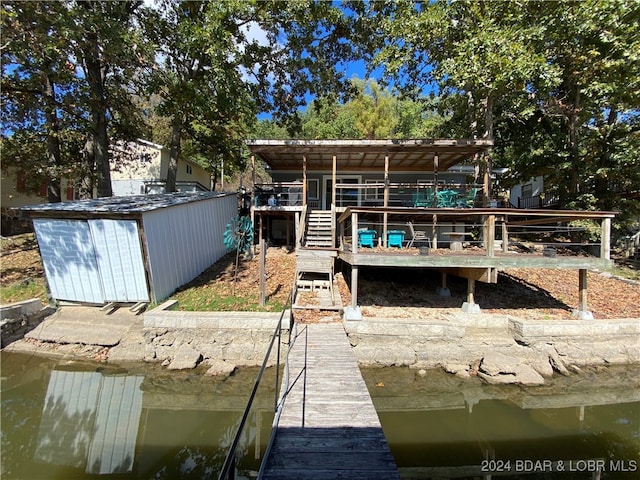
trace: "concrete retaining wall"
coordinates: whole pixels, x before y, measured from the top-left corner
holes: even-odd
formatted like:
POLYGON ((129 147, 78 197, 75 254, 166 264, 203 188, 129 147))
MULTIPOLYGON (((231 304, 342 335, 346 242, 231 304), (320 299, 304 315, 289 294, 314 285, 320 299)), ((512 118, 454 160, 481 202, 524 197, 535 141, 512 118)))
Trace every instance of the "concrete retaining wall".
POLYGON ((616 364, 640 364, 640 321, 635 319, 581 321, 575 320, 557 321, 518 319, 505 316, 455 314, 444 320, 429 324, 427 320, 366 318, 361 321, 345 321, 344 325, 358 361, 364 365, 402 365, 417 368, 432 368, 441 366, 454 373, 466 372, 472 373, 482 367, 482 359, 499 355, 501 360, 509 358, 512 365, 500 366, 503 370, 510 371, 520 364, 530 365, 543 376, 548 376, 555 371, 566 373, 572 368, 589 365, 616 364))
POLYGON ((52 313, 53 309, 43 308, 42 302, 38 299, 31 299, 0 306, 0 323, 1 339, 0 348, 3 348, 14 340, 21 338, 29 331, 38 325, 48 314, 52 313))
MULTIPOLYGON (((180 350, 184 351, 187 345, 192 355, 200 356, 201 360, 211 364, 224 362, 228 365, 243 366, 257 366, 262 364, 269 343, 281 316, 281 312, 188 312, 170 310, 178 304, 174 301, 169 301, 144 314, 143 333, 145 348, 145 360, 166 362, 170 365, 180 350)), ((283 340, 287 338, 291 325, 291 314, 288 310, 282 317, 283 340)), ((275 363, 275 348, 270 357, 269 365, 275 363)))

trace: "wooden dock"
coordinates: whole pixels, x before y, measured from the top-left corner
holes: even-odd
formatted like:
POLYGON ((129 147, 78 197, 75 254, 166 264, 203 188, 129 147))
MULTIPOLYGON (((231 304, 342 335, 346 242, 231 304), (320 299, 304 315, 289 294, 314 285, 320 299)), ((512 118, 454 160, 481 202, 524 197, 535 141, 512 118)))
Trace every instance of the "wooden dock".
POLYGON ((316 480, 345 479, 399 479, 399 474, 384 435, 376 412, 342 325, 338 323, 295 325, 292 334, 292 348, 289 354, 289 391, 277 428, 274 443, 270 452, 262 478, 266 480, 285 479, 311 479, 316 480))

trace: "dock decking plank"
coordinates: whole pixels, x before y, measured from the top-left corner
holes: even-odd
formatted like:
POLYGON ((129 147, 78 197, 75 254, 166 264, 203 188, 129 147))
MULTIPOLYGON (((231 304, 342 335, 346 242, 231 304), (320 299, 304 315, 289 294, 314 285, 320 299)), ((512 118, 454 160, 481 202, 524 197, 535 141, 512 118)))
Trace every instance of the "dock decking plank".
POLYGON ((340 323, 303 325, 296 324, 292 333, 295 340, 289 355, 289 377, 292 381, 278 425, 274 442, 262 478, 270 480, 297 478, 310 480, 340 478, 385 479, 399 479, 398 470, 385 438, 374 406, 353 354, 344 329, 340 323))

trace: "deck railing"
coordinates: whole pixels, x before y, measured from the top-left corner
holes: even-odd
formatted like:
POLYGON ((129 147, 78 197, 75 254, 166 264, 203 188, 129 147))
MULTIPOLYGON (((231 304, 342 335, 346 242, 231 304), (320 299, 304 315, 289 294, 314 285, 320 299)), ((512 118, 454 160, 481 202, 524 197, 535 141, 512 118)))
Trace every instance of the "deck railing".
MULTIPOLYGON (((237 451, 239 447, 241 438, 244 434, 248 419, 265 370, 270 363, 271 354, 277 341, 277 350, 275 362, 276 373, 275 378, 275 387, 274 412, 278 411, 279 405, 278 403, 280 395, 280 375, 282 335, 282 324, 286 313, 290 311, 290 307, 292 303, 293 289, 292 289, 280 315, 278 323, 273 333, 270 341, 263 361, 238 427, 237 431, 217 480, 233 480, 236 476, 236 471, 237 451)), ((285 361, 285 374, 287 369, 285 361)))
POLYGON ((527 209, 544 208, 548 208, 552 206, 558 205, 559 201, 559 197, 556 195, 541 194, 529 197, 518 197, 518 208, 527 209))
POLYGON ((350 207, 338 217, 339 249, 358 253, 361 236, 368 235, 367 241, 375 246, 388 247, 391 238, 391 246, 397 246, 400 241, 403 249, 409 246, 413 237, 412 231, 419 231, 423 240, 428 239, 431 248, 445 247, 473 247, 483 249, 486 256, 495 256, 497 252, 507 253, 518 250, 522 252, 533 253, 550 254, 552 249, 573 254, 586 253, 606 260, 610 260, 611 219, 615 216, 615 212, 572 211, 562 210, 531 210, 490 208, 458 209, 406 209, 350 207), (584 220, 600 222, 600 234, 598 240, 589 241, 584 220), (582 221, 574 224, 575 219, 582 221))
MULTIPOLYGON (((482 184, 456 183, 389 183, 386 197, 384 181, 373 183, 337 183, 335 207, 339 209, 356 206, 421 207, 452 208, 457 207, 470 208, 480 204, 482 196, 482 184)), ((301 206, 306 205, 313 209, 319 208, 330 209, 332 196, 331 192, 326 192, 324 204, 319 197, 305 199, 302 182, 280 182, 278 183, 260 184, 255 187, 253 205, 257 207, 272 206, 301 206)))

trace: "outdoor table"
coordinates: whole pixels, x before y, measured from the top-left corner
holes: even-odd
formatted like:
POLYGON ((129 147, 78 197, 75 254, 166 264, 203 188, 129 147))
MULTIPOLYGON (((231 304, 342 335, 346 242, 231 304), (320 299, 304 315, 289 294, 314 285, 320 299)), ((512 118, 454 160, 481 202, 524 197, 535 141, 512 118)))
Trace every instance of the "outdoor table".
POLYGON ((465 236, 470 234, 466 232, 443 232, 444 235, 448 235, 450 239, 450 249, 459 251, 464 249, 463 248, 462 244, 465 236))

